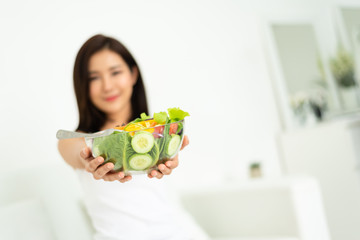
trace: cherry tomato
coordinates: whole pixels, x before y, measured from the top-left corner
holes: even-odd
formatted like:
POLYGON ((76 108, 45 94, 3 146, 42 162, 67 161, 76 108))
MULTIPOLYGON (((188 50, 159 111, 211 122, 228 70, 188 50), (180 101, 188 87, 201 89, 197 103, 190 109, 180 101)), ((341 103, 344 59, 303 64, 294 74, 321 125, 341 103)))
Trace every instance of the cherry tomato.
POLYGON ((172 123, 171 125, 170 123, 169 135, 174 134, 175 134, 178 128, 178 124, 176 123, 172 123))
POLYGON ((154 138, 159 138, 163 136, 164 126, 156 126, 158 127, 154 127, 154 131, 153 134, 154 138))

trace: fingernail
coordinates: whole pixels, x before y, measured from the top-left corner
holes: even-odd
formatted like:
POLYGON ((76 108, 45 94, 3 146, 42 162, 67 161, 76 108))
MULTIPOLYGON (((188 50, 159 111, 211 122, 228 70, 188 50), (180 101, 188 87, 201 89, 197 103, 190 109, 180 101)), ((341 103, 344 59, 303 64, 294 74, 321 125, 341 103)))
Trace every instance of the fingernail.
POLYGON ((171 162, 167 162, 166 164, 169 168, 171 166, 171 162))
POLYGON ((108 164, 107 167, 109 169, 113 168, 112 167, 111 164, 108 164))
POLYGON ((157 175, 156 171, 153 175, 155 177, 157 175))
POLYGON ((82 150, 83 154, 86 154, 86 149, 85 148, 82 150))
POLYGON ((97 162, 100 163, 104 160, 100 158, 98 158, 97 162))

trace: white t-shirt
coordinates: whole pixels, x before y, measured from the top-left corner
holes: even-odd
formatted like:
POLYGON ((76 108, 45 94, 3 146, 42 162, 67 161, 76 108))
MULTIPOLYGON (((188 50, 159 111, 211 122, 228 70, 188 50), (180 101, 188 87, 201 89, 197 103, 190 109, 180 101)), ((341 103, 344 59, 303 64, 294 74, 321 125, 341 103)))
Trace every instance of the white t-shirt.
POLYGON ((91 174, 83 170, 76 170, 84 192, 84 202, 96 232, 94 240, 118 240, 123 239, 130 240, 135 240, 139 239, 144 240, 163 240, 181 240, 192 239, 186 231, 180 225, 177 216, 177 211, 172 202, 167 194, 164 179, 149 179, 146 174, 140 175, 133 175, 132 180, 122 184, 118 181, 108 182, 101 180, 95 180, 91 174))

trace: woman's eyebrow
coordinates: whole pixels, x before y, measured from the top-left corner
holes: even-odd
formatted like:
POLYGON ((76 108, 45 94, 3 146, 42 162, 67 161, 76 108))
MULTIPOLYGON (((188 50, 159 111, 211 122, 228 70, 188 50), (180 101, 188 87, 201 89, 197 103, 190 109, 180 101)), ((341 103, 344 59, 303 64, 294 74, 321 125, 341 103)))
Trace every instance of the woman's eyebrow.
POLYGON ((117 65, 116 65, 109 68, 109 70, 113 70, 121 67, 121 64, 117 65))
MULTIPOLYGON (((109 68, 110 71, 121 67, 123 65, 120 64, 118 65, 116 65, 109 68)), ((89 74, 96 74, 99 72, 97 71, 89 71, 89 74)))

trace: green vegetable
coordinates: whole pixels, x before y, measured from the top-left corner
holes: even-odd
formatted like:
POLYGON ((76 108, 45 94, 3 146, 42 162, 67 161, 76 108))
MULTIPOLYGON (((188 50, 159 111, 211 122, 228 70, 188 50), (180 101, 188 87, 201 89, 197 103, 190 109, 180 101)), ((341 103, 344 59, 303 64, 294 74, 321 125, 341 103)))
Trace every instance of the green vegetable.
POLYGON ((129 159, 129 164, 130 170, 144 170, 146 169, 152 164, 153 160, 149 154, 133 154, 129 159))
POLYGON ((159 159, 162 159, 167 158, 166 154, 164 150, 167 143, 171 136, 169 134, 170 124, 166 124, 164 128, 163 135, 163 137, 157 139, 157 140, 159 147, 160 154, 159 159))
POLYGON ((154 113, 154 119, 158 124, 162 124, 166 123, 166 122, 168 118, 167 113, 165 112, 161 112, 157 113, 154 113))
POLYGON ((155 142, 154 137, 152 134, 152 133, 145 131, 137 131, 131 141, 132 148, 133 148, 135 152, 140 153, 146 153, 150 151, 153 147, 155 142))
POLYGON ((125 129, 126 127, 127 126, 131 124, 136 123, 150 119, 152 118, 145 113, 141 113, 140 118, 137 118, 127 124, 126 123, 125 129))
POLYGON ((104 137, 95 138, 93 144, 93 154, 96 156, 102 156, 104 159, 104 164, 111 161, 114 165, 114 170, 119 171, 123 166, 123 161, 127 159, 131 155, 135 153, 131 146, 131 136, 128 134, 114 134, 104 137))
POLYGON ((184 111, 179 108, 169 108, 168 111, 171 122, 174 122, 182 120, 187 116, 190 116, 189 113, 184 111))
POLYGON ((149 119, 150 119, 152 118, 145 113, 141 113, 140 118, 141 116, 141 120, 144 120, 142 121, 149 119))
MULTIPOLYGON (((154 121, 160 124, 164 124, 164 126, 157 126, 155 136, 149 131, 138 130, 134 133, 128 133, 126 131, 117 131, 110 135, 105 137, 101 137, 93 139, 93 146, 92 150, 94 156, 101 156, 105 159, 104 164, 108 162, 114 163, 114 170, 127 172, 128 171, 141 171, 150 169, 160 163, 162 163, 173 156, 179 149, 184 133, 183 129, 184 127, 182 120, 190 114, 178 108, 169 108, 168 113, 164 112, 154 113, 154 121), (173 122, 177 122, 177 129, 173 127, 169 135, 170 126, 173 122)), ((135 123, 151 119, 146 113, 142 113, 140 117, 135 119, 130 123, 135 123)))
POLYGON ((168 122, 170 118, 170 122, 176 122, 182 120, 187 116, 190 116, 189 113, 184 111, 179 108, 169 108, 168 110, 168 114, 165 112, 154 113, 154 120, 159 124, 163 124, 168 123, 168 122))
POLYGON ((183 128, 183 123, 182 122, 178 122, 178 128, 176 132, 176 134, 179 134, 183 128))
POLYGON ((157 165, 155 164, 157 163, 159 159, 160 153, 159 147, 157 141, 156 143, 155 141, 154 146, 150 152, 148 153, 152 158, 153 160, 151 166, 157 165))
POLYGON ((165 148, 166 152, 166 154, 168 157, 172 157, 175 154, 179 147, 181 142, 181 138, 180 136, 176 134, 172 134, 165 148))

